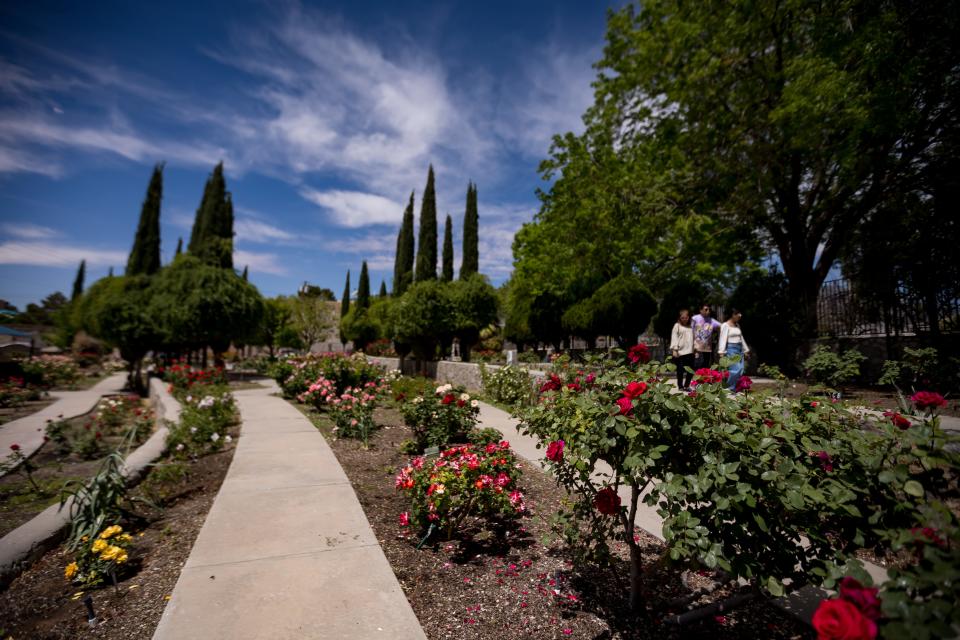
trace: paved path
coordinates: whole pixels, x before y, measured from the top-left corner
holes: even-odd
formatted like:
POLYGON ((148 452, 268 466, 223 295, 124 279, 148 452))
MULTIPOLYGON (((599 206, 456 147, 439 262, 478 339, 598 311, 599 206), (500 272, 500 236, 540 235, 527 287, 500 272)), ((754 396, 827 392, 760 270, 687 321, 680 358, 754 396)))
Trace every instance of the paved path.
POLYGON ((5 456, 9 453, 11 444, 18 444, 24 456, 29 457, 43 444, 47 419, 70 418, 85 414, 93 409, 102 396, 122 393, 127 377, 127 373, 117 373, 106 378, 89 389, 78 391, 56 391, 49 394, 56 400, 52 404, 33 414, 0 425, 0 456, 5 456))
MULTIPOLYGON (((538 439, 532 436, 521 434, 518 430, 519 421, 500 409, 481 402, 480 409, 479 426, 494 428, 502 433, 516 453, 531 462, 545 468, 545 450, 537 448, 538 439)), ((807 586, 785 597, 772 601, 778 606, 803 620, 809 622, 820 601, 829 594, 817 587, 807 586)), ((640 502, 635 520, 638 527, 664 541, 662 530, 663 520, 655 508, 640 502)), ((888 576, 883 568, 865 561, 865 568, 876 583, 884 582, 888 576)), ((594 477, 599 480, 612 477, 612 470, 602 462, 597 464, 597 472, 594 477)), ((624 505, 629 505, 630 497, 630 487, 620 487, 619 494, 624 505)))
POLYGON ((276 387, 235 392, 242 419, 241 434, 230 469, 200 532, 155 633, 154 640, 211 639, 279 639, 294 638, 416 640, 426 637, 385 557, 344 472, 320 432, 295 408, 274 394, 276 387))

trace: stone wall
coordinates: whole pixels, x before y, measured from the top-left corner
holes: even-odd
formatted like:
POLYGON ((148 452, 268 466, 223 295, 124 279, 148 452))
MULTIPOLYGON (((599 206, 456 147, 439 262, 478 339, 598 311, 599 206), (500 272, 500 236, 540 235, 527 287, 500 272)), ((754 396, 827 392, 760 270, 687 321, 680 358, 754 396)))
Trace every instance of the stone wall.
MULTIPOLYGON (((425 363, 428 376, 435 379, 439 384, 448 383, 464 387, 473 391, 482 390, 482 380, 479 363, 472 363, 445 361, 425 363)), ((416 362, 411 358, 405 358, 401 368, 400 358, 366 356, 369 362, 385 367, 388 371, 400 369, 406 375, 417 375, 416 362)), ((518 366, 526 370, 534 380, 543 377, 549 365, 529 365, 523 364, 518 366)), ((503 365, 485 365, 488 372, 499 370, 503 365)))

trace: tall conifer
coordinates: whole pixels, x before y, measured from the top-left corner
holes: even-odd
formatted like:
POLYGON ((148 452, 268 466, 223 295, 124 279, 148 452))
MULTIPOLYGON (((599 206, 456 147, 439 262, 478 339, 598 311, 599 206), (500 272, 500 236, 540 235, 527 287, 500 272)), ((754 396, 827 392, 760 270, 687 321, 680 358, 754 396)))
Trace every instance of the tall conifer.
POLYGON ((85 260, 82 260, 78 268, 78 269, 73 286, 71 298, 71 302, 79 298, 84 289, 85 271, 85 260))
POLYGON ((403 215, 403 219, 398 237, 393 286, 393 295, 397 297, 401 296, 411 284, 413 280, 414 254, 414 196, 413 191, 403 215))
POLYGON ((349 311, 350 305, 350 270, 347 271, 345 286, 343 296, 341 302, 341 318, 345 317, 349 311))
POLYGON ((420 223, 414 280, 420 282, 437 278, 437 224, 436 203, 433 168, 431 164, 428 173, 427 185, 425 189, 421 206, 420 223))
POLYGON ((248 265, 245 265, 244 269, 242 273, 242 278, 244 281, 248 281, 248 265))
POLYGON ((442 257, 442 280, 446 282, 452 281, 454 269, 453 265, 454 261, 452 231, 452 223, 451 218, 448 213, 445 222, 445 227, 442 257))
POLYGON ((387 288, 384 280, 382 280, 381 283, 378 297, 381 299, 385 299, 387 296, 387 288))
POLYGON ((162 178, 163 164, 157 164, 154 169, 143 204, 133 247, 129 256, 126 271, 127 276, 141 274, 151 275, 160 270, 160 211, 162 195, 162 178))
POLYGON ((231 194, 227 192, 223 170, 223 163, 219 162, 206 182, 203 196, 197 212, 187 250, 209 264, 225 268, 233 268, 233 225, 234 217, 231 194))
POLYGON ((356 305, 358 311, 368 309, 370 305, 370 285, 367 262, 363 260, 358 285, 358 291, 356 305))
POLYGON ((183 241, 182 237, 179 237, 175 252, 175 257, 181 255, 183 247, 183 241))
POLYGON ((461 280, 465 280, 479 271, 478 226, 477 192, 476 185, 469 183, 466 199, 466 206, 463 227, 463 247, 461 268, 459 276, 461 280))

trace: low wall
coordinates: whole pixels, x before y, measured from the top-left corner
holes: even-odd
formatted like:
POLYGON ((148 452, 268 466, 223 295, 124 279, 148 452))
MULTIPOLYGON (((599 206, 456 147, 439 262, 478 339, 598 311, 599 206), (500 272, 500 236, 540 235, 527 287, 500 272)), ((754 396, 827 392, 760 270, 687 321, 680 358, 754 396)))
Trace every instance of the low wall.
MULTIPOLYGON (((447 361, 425 362, 427 375, 440 383, 448 383, 464 387, 474 391, 482 390, 482 380, 479 363, 474 363, 447 361)), ((367 356, 369 362, 385 367, 388 371, 393 370, 402 370, 403 375, 417 375, 416 364, 413 358, 406 358, 401 366, 400 358, 394 358, 367 356)), ((518 364, 517 366, 526 370, 534 380, 543 377, 549 365, 539 364, 518 364)), ((500 369, 505 365, 485 365, 488 372, 492 372, 500 369)))
MULTIPOLYGON (((6 588, 21 572, 61 541, 69 525, 72 501, 68 501, 61 509, 59 504, 52 505, 29 521, 4 536, 0 541, 0 589, 6 588)), ((165 383, 154 377, 150 384, 150 399, 154 409, 156 430, 147 441, 126 457, 124 468, 124 473, 129 484, 134 484, 143 476, 151 463, 163 455, 168 432, 167 421, 179 422, 180 405, 167 391, 165 383)))

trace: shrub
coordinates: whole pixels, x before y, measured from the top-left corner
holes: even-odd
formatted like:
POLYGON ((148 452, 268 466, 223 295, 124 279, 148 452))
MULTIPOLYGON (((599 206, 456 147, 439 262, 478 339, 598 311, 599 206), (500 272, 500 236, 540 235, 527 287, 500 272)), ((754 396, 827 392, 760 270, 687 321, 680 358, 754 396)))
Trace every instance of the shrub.
POLYGON ((0 408, 10 408, 22 406, 27 401, 39 399, 42 392, 38 388, 26 384, 23 378, 15 377, 11 377, 0 382, 0 408))
POLYGON ((75 560, 66 566, 64 576, 73 583, 88 588, 104 584, 108 577, 118 578, 129 565, 128 549, 132 546, 133 538, 130 534, 124 532, 121 526, 115 524, 105 528, 96 535, 92 536, 84 535, 77 551, 75 560))
POLYGON ((128 497, 126 479, 123 474, 124 458, 119 452, 114 451, 105 458, 96 474, 86 483, 76 480, 67 481, 61 491, 60 502, 61 509, 71 497, 73 501, 70 510, 71 526, 67 542, 69 550, 77 549, 84 541, 95 537, 103 530, 106 522, 120 517, 124 513, 123 503, 129 501, 128 497))
POLYGON ((533 350, 519 352, 517 356, 518 361, 522 363, 533 364, 539 364, 542 360, 540 356, 537 352, 533 350))
POLYGON ((351 438, 358 438, 362 440, 364 448, 368 448, 368 439, 376 426, 373 419, 373 413, 380 387, 374 382, 368 382, 361 388, 347 388, 341 395, 328 398, 328 409, 335 424, 334 432, 338 437, 351 438))
POLYGON ((361 353, 349 357, 342 354, 328 354, 316 355, 312 354, 307 356, 291 358, 277 363, 273 370, 275 378, 282 389, 285 397, 292 399, 301 395, 320 378, 326 378, 334 384, 336 395, 342 394, 346 388, 362 386, 366 383, 379 380, 383 375, 383 368, 368 362, 361 353))
POLYGON ((447 540, 463 530, 470 520, 507 517, 525 511, 524 497, 516 484, 521 472, 507 441, 502 441, 481 447, 467 445, 446 449, 437 458, 427 459, 421 457, 415 458, 397 475, 395 484, 398 490, 410 492, 410 513, 401 515, 401 523, 407 522, 421 531, 439 529, 447 540))
POLYGON ((58 387, 66 387, 74 385, 80 378, 79 368, 73 359, 67 356, 46 355, 25 359, 20 361, 21 368, 27 381, 45 388, 58 387))
POLYGON ((195 386, 224 385, 229 384, 223 367, 217 367, 205 369, 193 367, 181 361, 165 368, 161 367, 157 369, 157 373, 163 376, 164 380, 172 385, 174 394, 179 397, 190 390, 195 386))
POLYGON ((436 385, 435 381, 431 379, 419 376, 415 377, 403 376, 398 375, 392 379, 390 383, 392 396, 394 400, 401 403, 407 399, 411 399, 419 395, 433 393, 436 385))
POLYGON ((523 406, 531 403, 533 396, 533 385, 530 375, 526 369, 510 366, 502 367, 493 371, 488 371, 485 365, 481 363, 480 370, 484 392, 497 402, 512 406, 523 406))
POLYGON ((467 438, 470 443, 479 447, 485 447, 490 444, 500 442, 503 437, 502 433, 496 429, 487 427, 488 428, 475 429, 467 434, 467 438))
POLYGON ((813 352, 804 362, 804 367, 809 377, 818 383, 827 385, 835 388, 842 387, 855 379, 860 373, 860 363, 866 359, 857 349, 850 349, 840 354, 835 353, 822 345, 815 348, 813 352))
MULTIPOLYGON (((923 423, 905 429, 886 419, 868 425, 838 404, 811 399, 773 404, 760 394, 730 395, 722 386, 722 374, 709 369, 699 373, 694 394, 676 394, 669 380, 669 367, 655 363, 635 369, 597 362, 600 372, 593 387, 547 391, 542 402, 525 412, 522 428, 548 446, 548 459, 557 479, 577 500, 560 524, 570 540, 577 543, 581 560, 609 558, 608 540, 619 540, 629 545, 632 567, 631 606, 639 606, 642 559, 629 515, 646 487, 651 491, 642 499, 664 516, 663 532, 672 561, 702 564, 750 581, 774 595, 783 594, 783 580, 820 583, 830 589, 846 570, 865 575, 855 553, 865 547, 883 555, 902 532, 920 525, 955 531, 957 519, 943 506, 957 479, 958 455, 952 448, 958 439, 939 429, 935 406, 926 413, 923 423), (599 462, 613 470, 605 487, 594 484, 599 462), (627 504, 618 505, 621 488, 627 504)), ((937 399, 920 398, 931 407, 937 399)))
POLYGON ((475 425, 479 411, 479 403, 460 388, 454 388, 450 383, 436 388, 434 392, 416 396, 403 404, 400 409, 406 425, 412 429, 416 441, 421 449, 430 446, 443 446, 453 442, 463 441, 475 425))
POLYGON ((232 396, 225 386, 208 386, 202 388, 204 396, 188 394, 182 398, 179 423, 170 426, 167 438, 167 446, 174 451, 176 456, 195 456, 221 449, 230 439, 226 432, 228 427, 236 422, 236 407, 232 396))

